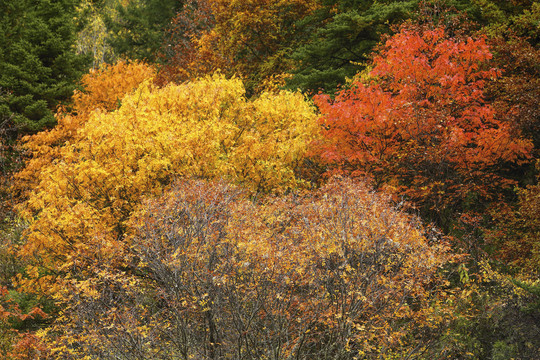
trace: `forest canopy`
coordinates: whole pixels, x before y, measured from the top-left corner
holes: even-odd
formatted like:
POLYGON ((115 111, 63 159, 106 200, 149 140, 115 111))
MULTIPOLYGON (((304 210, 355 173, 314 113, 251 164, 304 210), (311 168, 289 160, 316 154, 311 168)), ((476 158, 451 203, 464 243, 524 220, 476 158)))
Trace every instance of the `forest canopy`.
POLYGON ((539 2, 528 0, 413 0, 409 1, 337 0, 71 0, 31 2, 0 1, 0 183, 0 357, 11 359, 452 359, 536 359, 540 349, 540 293, 539 182, 539 2))

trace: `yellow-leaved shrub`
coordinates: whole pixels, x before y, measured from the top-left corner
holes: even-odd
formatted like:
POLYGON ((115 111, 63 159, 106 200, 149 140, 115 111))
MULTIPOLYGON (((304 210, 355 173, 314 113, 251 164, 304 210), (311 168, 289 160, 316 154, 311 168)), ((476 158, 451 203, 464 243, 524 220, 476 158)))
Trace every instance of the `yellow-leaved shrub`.
MULTIPOLYGON (((314 109, 301 94, 288 92, 265 93, 253 101, 245 99, 242 81, 217 75, 178 85, 171 84, 162 88, 154 86, 149 78, 135 91, 122 98, 120 108, 111 112, 97 110, 89 113, 73 137, 55 150, 56 156, 45 155, 46 160, 36 173, 36 185, 23 206, 23 214, 32 220, 26 234, 26 243, 21 249, 21 255, 38 260, 36 265, 27 269, 27 280, 20 280, 30 288, 37 288, 53 294, 57 289, 58 279, 66 275, 84 277, 87 264, 95 261, 105 265, 122 266, 120 254, 125 245, 126 221, 145 195, 159 195, 174 177, 221 178, 245 185, 251 193, 262 192, 281 192, 303 186, 303 182, 295 176, 295 169, 301 162, 308 145, 316 136, 317 128, 314 109)), ((35 162, 41 154, 35 151, 35 162)))
POLYGON ((31 157, 24 169, 17 174, 14 190, 23 197, 36 186, 41 169, 62 156, 61 147, 68 143, 76 142, 80 139, 78 131, 95 111, 108 112, 115 110, 120 106, 121 100, 125 95, 135 90, 143 81, 154 77, 155 71, 152 66, 138 62, 128 62, 120 61, 112 65, 104 65, 100 70, 92 70, 81 78, 82 91, 75 91, 72 100, 71 109, 60 108, 56 114, 58 125, 52 129, 28 136, 24 140, 24 148, 30 153, 31 157))

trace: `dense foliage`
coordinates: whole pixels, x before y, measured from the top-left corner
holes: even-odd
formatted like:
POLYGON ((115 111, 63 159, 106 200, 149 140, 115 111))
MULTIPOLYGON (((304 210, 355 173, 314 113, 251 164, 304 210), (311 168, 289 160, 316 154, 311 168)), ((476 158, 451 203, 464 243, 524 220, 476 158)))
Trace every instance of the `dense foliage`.
POLYGON ((75 13, 74 0, 52 1, 14 1, 2 0, 0 4, 0 36, 2 43, 0 54, 0 121, 4 122, 6 118, 12 118, 14 126, 25 132, 33 132, 55 125, 54 111, 59 102, 68 100, 76 86, 76 82, 85 70, 85 58, 77 55, 72 47, 75 42, 74 24, 73 20, 75 13))
POLYGON ((110 112, 116 110, 120 105, 123 97, 137 88, 141 83, 155 75, 152 66, 135 62, 127 63, 121 61, 113 65, 104 67, 98 71, 92 70, 81 79, 84 90, 75 92, 72 98, 71 111, 67 112, 62 111, 57 114, 58 125, 53 129, 35 134, 25 142, 24 149, 32 154, 32 158, 27 161, 26 166, 16 175, 17 180, 13 188, 15 195, 24 198, 24 194, 34 189, 39 184, 40 174, 45 166, 50 165, 61 156, 62 148, 71 143, 79 141, 83 135, 78 132, 88 120, 93 112, 110 112))
POLYGON ((0 234, 0 358, 13 359, 488 359, 536 359, 540 350, 540 222, 540 217, 539 2, 530 0, 249 0, 114 0, 0 1, 0 234), (81 78, 84 59, 91 60, 91 70, 81 78))
POLYGON ((377 187, 385 185, 419 204, 439 225, 448 226, 448 212, 463 212, 493 201, 501 201, 506 191, 516 184, 498 173, 508 163, 519 163, 528 158, 533 144, 521 137, 512 124, 498 118, 492 106, 486 100, 484 95, 486 82, 499 77, 501 72, 490 66, 491 54, 485 39, 449 38, 444 29, 411 29, 405 25, 402 30, 387 41, 373 61, 372 69, 339 93, 333 101, 328 95, 315 97, 322 114, 321 122, 328 140, 318 148, 322 158, 338 171, 357 176, 372 176, 377 187))

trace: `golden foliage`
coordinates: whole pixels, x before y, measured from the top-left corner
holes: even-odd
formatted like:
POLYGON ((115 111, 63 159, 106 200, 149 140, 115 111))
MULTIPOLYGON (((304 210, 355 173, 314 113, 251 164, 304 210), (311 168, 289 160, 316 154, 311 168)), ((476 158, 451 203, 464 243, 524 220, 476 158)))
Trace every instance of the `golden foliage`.
POLYGON ((106 65, 98 70, 92 70, 80 80, 84 91, 75 91, 72 99, 73 103, 70 111, 61 107, 56 114, 58 124, 55 128, 26 137, 24 145, 25 149, 31 154, 31 158, 24 169, 17 176, 17 180, 15 184, 15 191, 23 194, 36 187, 41 169, 62 156, 62 147, 67 144, 77 142, 79 138, 78 131, 86 122, 91 114, 98 111, 109 112, 118 108, 123 97, 137 88, 143 80, 154 77, 154 70, 151 66, 137 62, 128 62, 120 61, 113 65, 106 65))
POLYGON ((247 1, 229 0, 191 0, 181 13, 173 20, 170 32, 170 43, 167 50, 167 63, 161 76, 175 81, 189 79, 219 70, 230 76, 235 75, 244 79, 248 93, 259 93, 266 90, 264 84, 271 84, 278 75, 289 73, 295 65, 290 56, 298 41, 300 31, 296 22, 314 13, 320 6, 319 1, 311 0, 251 0, 247 1))
MULTIPOLYGON (((127 220, 145 194, 160 194, 173 177, 223 178, 242 183, 252 192, 283 192, 290 188, 302 187, 303 182, 295 176, 294 170, 302 159, 308 144, 315 136, 317 128, 314 111, 301 94, 286 92, 263 94, 254 101, 246 101, 241 81, 216 75, 189 83, 158 88, 147 80, 134 92, 125 96, 119 109, 113 112, 95 111, 83 115, 85 119, 71 140, 55 150, 55 157, 46 153, 37 175, 36 185, 27 202, 22 207, 23 215, 34 219, 26 234, 27 241, 20 254, 38 260, 39 267, 26 269, 30 280, 20 280, 28 286, 53 293, 59 289, 53 284, 59 272, 83 275, 86 264, 95 261, 104 265, 119 264, 127 220)), ((40 153, 36 151, 33 167, 40 159, 40 153)), ((62 126, 56 131, 69 130, 62 126)))

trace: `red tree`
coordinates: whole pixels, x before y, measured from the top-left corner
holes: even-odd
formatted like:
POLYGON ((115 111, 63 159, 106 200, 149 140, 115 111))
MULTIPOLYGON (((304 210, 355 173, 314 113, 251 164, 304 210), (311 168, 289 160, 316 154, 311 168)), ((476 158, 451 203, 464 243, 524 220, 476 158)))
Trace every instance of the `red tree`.
POLYGON ((402 27, 401 31, 387 40, 374 58, 373 66, 368 73, 358 75, 349 87, 339 92, 333 101, 329 95, 319 95, 314 99, 322 114, 320 121, 325 129, 326 141, 318 146, 319 155, 329 166, 331 172, 345 172, 354 176, 367 175, 373 178, 377 186, 384 186, 408 197, 433 215, 433 219, 444 225, 449 211, 453 212, 470 209, 482 202, 497 200, 505 190, 511 188, 513 182, 497 173, 503 163, 518 163, 529 156, 531 144, 517 135, 508 124, 496 117, 493 109, 485 100, 484 89, 489 81, 500 76, 500 71, 489 67, 492 56, 484 38, 452 38, 441 28, 432 30, 415 28, 409 25, 402 27))

